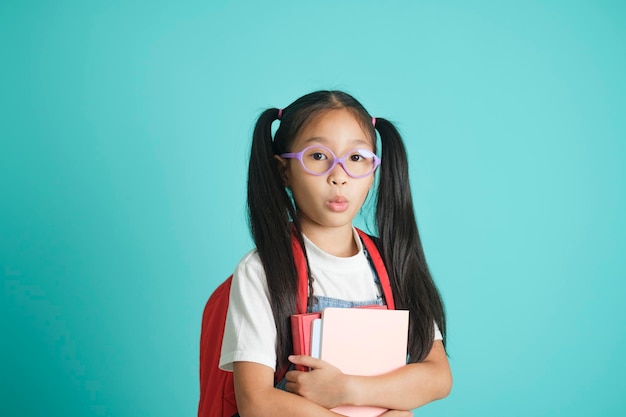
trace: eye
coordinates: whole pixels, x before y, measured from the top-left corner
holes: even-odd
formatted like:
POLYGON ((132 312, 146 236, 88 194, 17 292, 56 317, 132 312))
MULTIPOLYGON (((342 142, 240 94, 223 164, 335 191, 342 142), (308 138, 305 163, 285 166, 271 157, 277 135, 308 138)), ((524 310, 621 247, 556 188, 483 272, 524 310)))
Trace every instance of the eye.
POLYGON ((349 155, 349 160, 352 162, 364 162, 372 158, 373 154, 367 150, 359 149, 354 151, 349 155))
POLYGON ((327 159, 327 157, 324 153, 320 152, 313 152, 311 155, 312 158, 319 161, 327 159))
POLYGON ((316 147, 308 149, 305 153, 306 159, 316 162, 319 161, 325 161, 329 159, 329 151, 323 148, 317 147, 316 147))

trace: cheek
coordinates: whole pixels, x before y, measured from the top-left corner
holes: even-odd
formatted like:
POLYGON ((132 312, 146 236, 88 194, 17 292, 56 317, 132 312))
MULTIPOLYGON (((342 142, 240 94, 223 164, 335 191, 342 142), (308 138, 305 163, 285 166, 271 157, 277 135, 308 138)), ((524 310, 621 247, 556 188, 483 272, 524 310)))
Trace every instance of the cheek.
POLYGON ((367 198, 369 194, 372 189, 374 183, 373 179, 369 179, 364 185, 363 183, 362 196, 362 201, 364 202, 367 198))
POLYGON ((372 174, 367 180, 367 181, 364 185, 365 190, 366 188, 366 193, 369 193, 372 188, 374 184, 374 177, 372 174))
POLYGON ((307 178, 307 177, 291 171, 287 174, 289 177, 287 185, 291 191, 295 198, 305 198, 310 195, 314 194, 316 187, 314 178, 307 178))

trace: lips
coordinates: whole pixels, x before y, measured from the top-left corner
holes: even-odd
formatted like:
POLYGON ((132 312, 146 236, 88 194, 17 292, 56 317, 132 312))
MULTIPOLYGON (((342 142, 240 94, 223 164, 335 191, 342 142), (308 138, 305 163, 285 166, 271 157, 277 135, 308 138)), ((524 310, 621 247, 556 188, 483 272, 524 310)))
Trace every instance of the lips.
POLYGON ((336 212, 341 212, 346 211, 349 205, 348 201, 345 197, 341 196, 336 196, 336 197, 330 200, 329 200, 327 204, 330 210, 336 212))

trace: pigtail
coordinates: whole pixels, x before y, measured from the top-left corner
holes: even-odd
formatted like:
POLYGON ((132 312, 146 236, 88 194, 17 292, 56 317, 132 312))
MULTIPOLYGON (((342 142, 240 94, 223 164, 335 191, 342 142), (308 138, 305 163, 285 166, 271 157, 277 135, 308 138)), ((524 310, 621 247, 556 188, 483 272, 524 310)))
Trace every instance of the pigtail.
POLYGON ((417 226, 409 180, 407 154, 399 132, 390 122, 382 118, 377 118, 375 124, 381 139, 381 162, 376 213, 376 221, 380 238, 382 255, 389 274, 396 308, 410 310, 409 355, 411 362, 423 361, 432 347, 434 335, 433 322, 436 322, 443 336, 444 346, 446 339, 446 327, 444 310, 440 295, 430 274, 426 261, 417 226))
POLYGON ((272 308, 277 330, 277 370, 287 367, 287 358, 292 352, 292 343, 289 318, 296 310, 298 283, 291 243, 291 220, 296 218, 295 209, 286 191, 274 156, 275 151, 271 133, 271 124, 280 117, 278 109, 268 109, 261 114, 254 129, 249 166, 247 194, 248 194, 248 214, 251 233, 264 268, 267 279, 272 308))

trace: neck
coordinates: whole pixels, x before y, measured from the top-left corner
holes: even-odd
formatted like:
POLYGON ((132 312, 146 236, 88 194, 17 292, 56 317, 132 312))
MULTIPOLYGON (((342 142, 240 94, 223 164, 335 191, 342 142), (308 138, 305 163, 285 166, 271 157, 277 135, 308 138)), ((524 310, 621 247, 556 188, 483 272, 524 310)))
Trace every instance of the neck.
POLYGON ((350 257, 356 255, 358 251, 358 247, 354 239, 353 230, 351 224, 347 227, 315 229, 303 228, 303 233, 318 247, 328 254, 339 257, 350 257))

